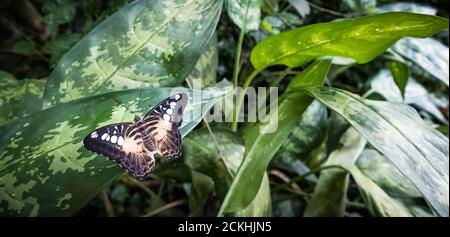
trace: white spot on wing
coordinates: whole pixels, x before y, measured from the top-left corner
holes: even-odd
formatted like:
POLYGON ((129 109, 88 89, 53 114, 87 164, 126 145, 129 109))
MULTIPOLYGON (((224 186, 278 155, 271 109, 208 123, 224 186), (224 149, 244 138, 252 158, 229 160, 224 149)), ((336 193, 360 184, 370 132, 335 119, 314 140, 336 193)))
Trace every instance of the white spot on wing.
POLYGON ((98 136, 97 132, 94 131, 91 135, 91 138, 97 138, 98 136))
POLYGON ((109 141, 110 140, 110 136, 108 135, 107 134, 106 141, 109 141))
POLYGON ((117 141, 117 136, 112 136, 111 139, 111 143, 116 143, 117 141))
POLYGON ((120 146, 122 146, 124 142, 124 140, 122 136, 119 136, 118 141, 117 139, 117 144, 120 146))
POLYGON ((109 135, 106 133, 104 133, 101 138, 101 140, 105 140, 109 135))
POLYGON ((172 115, 173 111, 172 109, 167 109, 166 113, 170 115, 172 115))
POLYGON ((174 100, 179 100, 181 96, 178 94, 177 95, 176 94, 174 98, 176 99, 174 100))
POLYGON ((164 114, 163 117, 163 118, 165 121, 169 121, 170 120, 170 116, 168 114, 164 114))

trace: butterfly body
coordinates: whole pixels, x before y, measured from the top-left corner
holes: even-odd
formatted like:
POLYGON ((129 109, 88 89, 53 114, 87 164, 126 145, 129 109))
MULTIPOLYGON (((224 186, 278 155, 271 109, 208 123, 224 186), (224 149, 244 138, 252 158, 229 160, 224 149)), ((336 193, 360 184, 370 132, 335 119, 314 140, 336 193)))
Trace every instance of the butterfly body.
POLYGON ((175 158, 181 156, 181 136, 178 130, 182 122, 182 114, 187 102, 187 94, 177 94, 164 100, 154 107, 141 119, 136 116, 134 123, 121 123, 108 125, 97 129, 85 137, 83 141, 84 146, 89 150, 102 155, 116 162, 126 171, 131 175, 139 179, 144 179, 149 176, 155 165, 155 160, 154 155, 157 154, 167 158, 175 158))

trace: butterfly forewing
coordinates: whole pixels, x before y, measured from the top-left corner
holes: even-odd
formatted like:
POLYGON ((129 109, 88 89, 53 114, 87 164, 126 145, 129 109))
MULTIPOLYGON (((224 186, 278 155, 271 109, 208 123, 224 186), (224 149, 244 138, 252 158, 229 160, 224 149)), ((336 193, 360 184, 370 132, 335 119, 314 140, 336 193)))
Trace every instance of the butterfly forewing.
POLYGON ((107 157, 115 161, 131 175, 139 179, 143 179, 149 175, 155 164, 154 158, 152 153, 145 149, 144 143, 142 136, 139 132, 132 132, 136 130, 136 126, 131 123, 122 123, 118 124, 114 124, 105 126, 97 129, 83 139, 83 145, 89 150, 107 157))
POLYGON ((171 96, 160 103, 147 113, 143 119, 143 125, 145 129, 144 141, 151 140, 145 143, 150 143, 153 147, 146 146, 150 149, 152 148, 162 156, 168 158, 173 158, 181 156, 181 136, 179 132, 179 128, 182 123, 183 112, 187 104, 187 95, 183 93, 171 96))

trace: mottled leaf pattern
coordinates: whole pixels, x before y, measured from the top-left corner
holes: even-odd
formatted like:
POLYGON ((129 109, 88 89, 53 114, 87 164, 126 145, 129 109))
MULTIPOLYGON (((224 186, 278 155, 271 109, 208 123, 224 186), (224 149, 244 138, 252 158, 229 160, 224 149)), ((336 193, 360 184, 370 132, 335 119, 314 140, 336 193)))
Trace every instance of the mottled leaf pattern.
POLYGON ((394 51, 401 55, 420 67, 424 70, 432 75, 436 78, 440 80, 448 86, 449 86, 449 48, 445 45, 436 40, 431 38, 421 39, 410 38, 406 38, 396 43, 393 48, 394 51))
POLYGON ((61 102, 65 102, 84 97, 122 89, 149 87, 176 86, 182 83, 193 67, 200 56, 202 50, 212 36, 221 10, 222 0, 138 0, 124 7, 96 27, 72 48, 63 58, 49 77, 44 96, 44 107, 49 107, 61 102))
MULTIPOLYGON (((83 148, 82 139, 96 128, 108 124, 126 121, 133 121, 134 115, 143 115, 153 106, 170 95, 179 92, 168 88, 136 89, 114 92, 78 100, 57 106, 14 121, 4 126, 0 127, 0 131, 3 135, 0 140, 0 214, 11 216, 66 216, 74 213, 124 172, 114 162, 90 152, 83 148)), ((192 91, 179 89, 189 94, 189 98, 197 98, 197 102, 190 99, 183 115, 183 123, 180 129, 181 136, 186 136, 198 123, 202 117, 215 102, 222 98, 224 94, 192 91)))
POLYGON ((218 52, 217 37, 215 34, 208 44, 197 62, 195 66, 187 78, 186 78, 192 86, 192 87, 196 89, 200 89, 205 88, 212 85, 216 82, 216 72, 218 65, 218 52))
POLYGON ((6 72, 0 71, 0 89, 1 87, 0 96, 0 126, 11 120, 22 117, 40 110, 42 106, 42 99, 46 80, 42 79, 39 80, 35 79, 28 79, 18 80, 6 72))
POLYGON ((411 107, 402 104, 367 100, 340 89, 311 87, 306 90, 309 94, 340 114, 354 127, 376 148, 388 158, 397 168, 403 174, 413 183, 439 215, 448 217, 449 207, 449 139, 437 131, 429 127, 411 107))
POLYGON ((448 122, 439 109, 435 103, 437 99, 434 95, 427 91, 428 90, 414 79, 409 77, 405 90, 405 94, 403 99, 400 91, 395 84, 391 74, 388 70, 381 70, 373 76, 373 77, 370 81, 370 92, 367 94, 373 93, 377 93, 384 97, 387 100, 391 102, 402 102, 416 106, 421 109, 429 113, 446 125, 448 122))
POLYGON ((389 159, 382 155, 377 151, 373 149, 365 149, 362 153, 358 160, 356 164, 363 174, 368 177, 372 180, 385 191, 391 196, 398 197, 420 197, 422 196, 415 186, 405 177, 398 170, 389 160, 389 159))
POLYGON ((258 71, 269 66, 282 64, 291 67, 296 67, 322 56, 337 56, 351 58, 355 60, 359 63, 366 63, 382 53, 398 40, 405 36, 418 37, 428 37, 440 31, 448 28, 448 20, 438 17, 433 16, 409 13, 386 13, 384 14, 324 23, 314 24, 287 31, 270 37, 258 44, 253 50, 251 54, 251 62, 258 71))
POLYGON ((262 0, 225 0, 225 5, 228 15, 235 24, 242 30, 246 32, 259 29, 260 19, 261 15, 261 11, 260 9, 262 4, 262 0))

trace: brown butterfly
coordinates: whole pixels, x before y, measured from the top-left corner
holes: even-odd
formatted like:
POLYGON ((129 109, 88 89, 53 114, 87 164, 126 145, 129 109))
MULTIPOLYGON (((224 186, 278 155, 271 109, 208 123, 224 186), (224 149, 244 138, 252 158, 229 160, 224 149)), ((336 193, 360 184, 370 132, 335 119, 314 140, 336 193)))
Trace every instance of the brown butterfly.
POLYGON ((123 123, 111 124, 97 129, 92 132, 83 139, 83 143, 86 148, 91 151, 105 156, 110 159, 117 162, 124 170, 134 177, 141 180, 147 178, 155 166, 155 160, 154 155, 157 154, 167 158, 175 158, 181 156, 181 137, 179 130, 182 123, 182 115, 187 103, 187 94, 181 93, 169 97, 164 100, 152 108, 143 118, 136 117, 134 123, 123 123))

